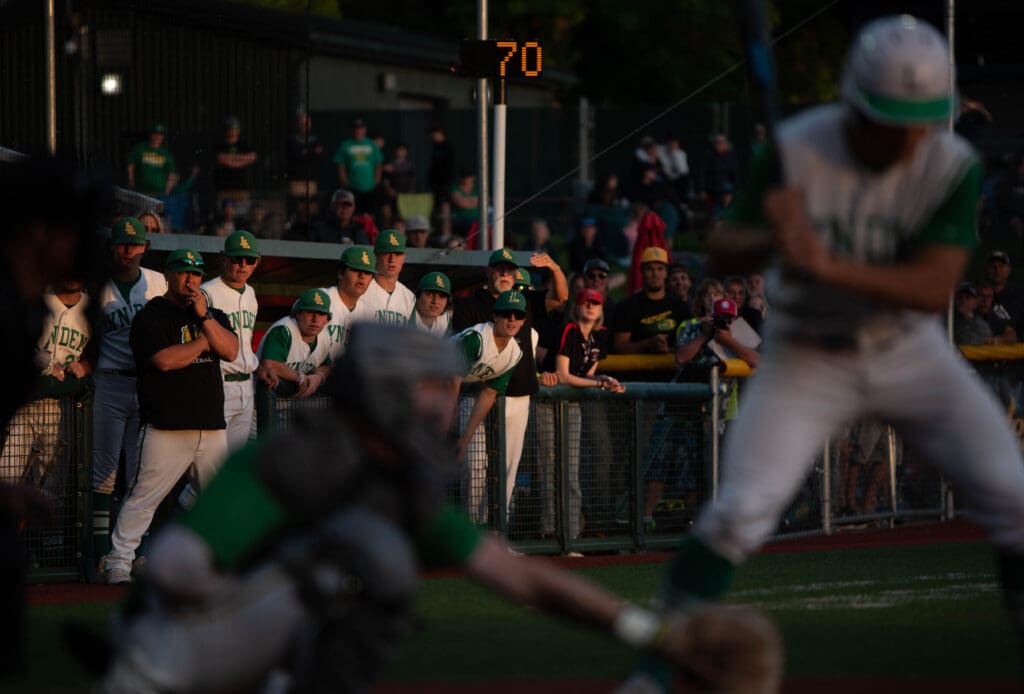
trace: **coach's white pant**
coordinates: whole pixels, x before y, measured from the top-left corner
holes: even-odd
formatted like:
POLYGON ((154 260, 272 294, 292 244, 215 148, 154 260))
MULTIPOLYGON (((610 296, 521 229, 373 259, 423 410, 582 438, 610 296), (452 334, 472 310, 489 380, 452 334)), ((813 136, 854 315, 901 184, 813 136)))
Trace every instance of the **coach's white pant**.
POLYGON ((254 400, 255 394, 253 380, 237 382, 224 381, 224 412, 226 424, 227 444, 229 451, 234 451, 246 444, 251 439, 256 438, 256 422, 254 400))
POLYGON ((104 562, 107 572, 114 568, 130 569, 143 535, 149 526, 156 509, 186 471, 192 468, 194 472, 193 481, 197 480, 201 489, 206 486, 227 455, 227 443, 225 430, 162 430, 146 425, 140 431, 141 458, 135 484, 131 487, 120 512, 111 539, 112 549, 104 562))
POLYGON ((95 391, 93 409, 93 490, 107 494, 113 494, 121 449, 125 451, 127 486, 131 486, 136 474, 138 455, 137 443, 139 434, 139 408, 137 398, 137 382, 135 377, 109 373, 98 370, 94 374, 95 391))
POLYGON ((522 455, 530 411, 530 396, 505 396, 505 416, 506 466, 506 509, 510 505, 516 481, 517 473, 522 455))
POLYGON ((726 433, 719 499, 703 511, 694 532, 719 554, 737 563, 759 546, 774 530, 779 515, 790 503, 826 439, 839 425, 869 415, 891 423, 908 447, 916 449, 951 481, 968 506, 974 519, 988 530, 995 545, 1016 553, 1024 552, 1024 466, 1018 444, 994 395, 949 344, 937 320, 916 328, 883 351, 829 352, 799 344, 769 344, 758 371, 741 398, 738 417, 726 433))
POLYGON ((22 405, 15 413, 8 424, 6 439, 0 459, 0 481, 10 484, 16 484, 22 481, 28 471, 28 466, 35 451, 41 473, 45 473, 60 452, 60 432, 61 414, 60 401, 55 398, 42 398, 22 405))

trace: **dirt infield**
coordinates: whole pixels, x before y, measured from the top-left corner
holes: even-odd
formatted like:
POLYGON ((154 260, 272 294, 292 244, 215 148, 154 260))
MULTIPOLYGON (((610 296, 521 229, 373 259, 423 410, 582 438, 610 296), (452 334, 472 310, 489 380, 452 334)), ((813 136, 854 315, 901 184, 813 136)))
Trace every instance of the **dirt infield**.
MULTIPOLYGON (((819 536, 779 541, 768 545, 760 551, 764 553, 817 551, 865 547, 895 546, 978 540, 984 539, 985 535, 981 529, 965 520, 959 519, 947 522, 904 526, 888 529, 842 532, 828 536, 819 536)), ((29 605, 37 605, 88 602, 107 602, 120 600, 127 592, 124 587, 70 583, 66 584, 45 584, 29 586, 27 590, 29 605)), ((548 560, 566 568, 581 568, 663 562, 671 557, 672 553, 655 553, 599 555, 576 558, 553 557, 548 560)), ((430 571, 423 576, 428 579, 461 575, 459 570, 430 571)))

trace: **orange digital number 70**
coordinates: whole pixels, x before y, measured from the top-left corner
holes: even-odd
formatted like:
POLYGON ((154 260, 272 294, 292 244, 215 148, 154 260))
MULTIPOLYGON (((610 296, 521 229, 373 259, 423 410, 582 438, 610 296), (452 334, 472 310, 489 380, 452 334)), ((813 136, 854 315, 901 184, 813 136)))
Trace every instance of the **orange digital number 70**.
POLYGON ((509 49, 508 53, 504 57, 501 62, 499 70, 499 77, 504 78, 507 76, 506 71, 506 66, 508 62, 515 54, 518 48, 517 42, 513 41, 498 41, 496 45, 500 48, 505 48, 509 49))

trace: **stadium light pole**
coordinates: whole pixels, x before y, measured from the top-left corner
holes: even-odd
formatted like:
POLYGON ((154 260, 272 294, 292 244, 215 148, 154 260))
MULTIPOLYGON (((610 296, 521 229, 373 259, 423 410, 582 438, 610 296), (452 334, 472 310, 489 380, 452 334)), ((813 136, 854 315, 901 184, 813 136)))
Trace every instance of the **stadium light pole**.
POLYGON ((492 192, 494 213, 493 232, 493 248, 499 248, 504 247, 505 184, 506 126, 507 120, 506 81, 503 77, 497 80, 497 93, 494 109, 494 154, 492 163, 494 180, 492 192))
MULTIPOLYGON (((478 234, 480 238, 480 249, 485 250, 491 250, 490 236, 488 232, 487 214, 488 210, 488 121, 487 104, 488 80, 484 77, 477 80, 478 159, 478 234)), ((477 0, 477 38, 481 41, 487 40, 487 33, 488 7, 487 0, 477 0)))
POLYGON ((47 135, 49 154, 54 155, 57 149, 56 132, 56 50, 55 25, 55 0, 48 0, 46 7, 46 67, 47 89, 46 93, 47 119, 47 135))

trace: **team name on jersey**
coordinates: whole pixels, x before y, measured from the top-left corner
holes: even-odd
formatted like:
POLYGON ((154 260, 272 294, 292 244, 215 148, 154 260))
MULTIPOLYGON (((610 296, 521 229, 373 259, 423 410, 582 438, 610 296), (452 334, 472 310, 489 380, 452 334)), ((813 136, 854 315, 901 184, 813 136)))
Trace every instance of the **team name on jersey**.
POLYGON ((104 316, 103 327, 105 333, 113 332, 130 326, 136 313, 143 308, 144 304, 133 304, 121 307, 112 312, 108 313, 104 316))
POLYGON ((236 333, 242 330, 253 330, 256 320, 256 314, 250 311, 242 309, 241 311, 232 312, 228 314, 231 322, 232 328, 236 333))
POLYGON ((375 312, 375 319, 378 324, 402 327, 408 325, 409 319, 405 316, 398 312, 384 309, 380 309, 375 312))
POLYGON ((486 380, 490 377, 496 374, 496 370, 488 364, 478 363, 469 369, 468 376, 473 377, 477 377, 481 380, 486 380))
MULTIPOLYGON (((64 326, 54 326, 50 332, 47 342, 44 348, 48 350, 51 346, 59 346, 64 347, 80 355, 89 340, 89 336, 76 329, 64 326)), ((67 361, 73 361, 76 356, 68 354, 67 361)))

